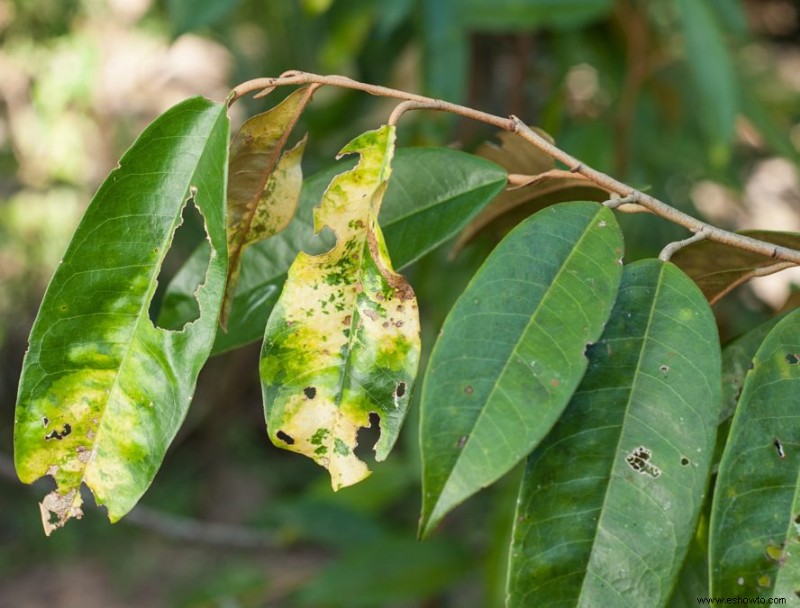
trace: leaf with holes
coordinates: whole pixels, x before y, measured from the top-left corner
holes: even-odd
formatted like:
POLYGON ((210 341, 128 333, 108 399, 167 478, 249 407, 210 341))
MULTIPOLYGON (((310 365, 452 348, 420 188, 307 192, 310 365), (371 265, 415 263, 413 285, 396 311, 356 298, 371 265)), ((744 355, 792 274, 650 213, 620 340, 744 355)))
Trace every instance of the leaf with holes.
MULTIPOLYGON (((670 259, 692 278, 698 285, 710 303, 714 304, 736 287, 759 275, 760 269, 777 264, 773 258, 750 252, 706 239, 689 245, 679 250, 670 259)), ((800 248, 800 233, 751 230, 738 233, 746 236, 789 248, 800 248)), ((787 268, 793 264, 787 263, 787 268)))
POLYGON ((703 502, 714 446, 720 403, 720 352, 715 319, 701 292, 676 266, 648 259, 626 267, 616 304, 600 341, 589 349, 589 369, 566 410, 545 441, 530 455, 520 492, 511 551, 508 606, 548 605, 555 596, 564 606, 662 606, 668 601, 694 533, 703 502))
POLYGON ((80 485, 86 482, 99 504, 106 505, 111 522, 119 519, 130 510, 149 486, 188 408, 198 374, 212 347, 223 293, 227 261, 224 212, 228 127, 225 105, 194 97, 168 110, 145 130, 99 189, 84 216, 50 284, 30 336, 30 348, 25 358, 16 411, 15 458, 19 478, 27 484, 48 473, 55 479, 58 487, 41 502, 43 521, 47 534, 71 518, 81 516, 80 485), (147 314, 155 290, 159 270, 189 196, 203 215, 212 252, 205 280, 196 293, 201 317, 175 332, 153 326, 147 314))
POLYGON ((800 446, 800 425, 798 421, 798 396, 800 392, 800 309, 783 318, 767 336, 756 353, 745 381, 719 468, 712 511, 710 545, 711 593, 715 595, 762 597, 793 597, 800 588, 800 446))
MULTIPOLYGON (((446 148, 400 148, 392 162, 392 178, 383 201, 379 218, 393 262, 398 270, 409 265, 457 234, 506 184, 506 173, 493 163, 466 153, 446 148)), ((304 180, 296 216, 286 230, 249 248, 243 257, 240 278, 226 332, 218 332, 213 353, 220 353, 263 338, 266 321, 284 283, 289 266, 300 251, 318 253, 328 250, 334 242, 328 230, 314 237, 312 211, 333 177, 353 164, 345 160, 304 180)), ((159 319, 161 323, 182 325, 191 313, 192 293, 203 272, 208 247, 201 246, 176 276, 167 290, 159 319)))
POLYGON ((407 408, 419 358, 419 321, 415 294, 404 278, 393 271, 377 219, 389 177, 395 138, 395 127, 387 126, 360 135, 344 148, 340 154, 359 153, 360 161, 354 169, 334 177, 313 217, 317 232, 327 225, 336 236, 336 243, 329 252, 314 256, 301 252, 291 266, 286 283, 266 327, 260 368, 269 436, 275 445, 306 455, 329 470, 334 490, 358 482, 369 474, 367 467, 355 454, 358 429, 371 426, 370 416, 378 416, 382 435, 375 446, 376 460, 384 460, 395 442, 407 408))
POLYGON ((421 444, 423 465, 423 501, 421 532, 426 535, 444 515, 463 500, 506 473, 541 441, 561 414, 586 369, 585 347, 599 338, 612 307, 622 272, 622 235, 611 211, 591 201, 555 204, 524 221, 503 240, 484 263, 448 315, 429 362, 422 392, 421 444))
POLYGON ((229 180, 227 194, 227 230, 229 263, 226 289, 220 321, 223 328, 227 328, 227 322, 239 276, 242 256, 245 248, 280 232, 287 227, 295 213, 302 184, 301 161, 306 141, 305 137, 291 150, 282 152, 290 133, 312 96, 314 88, 306 87, 294 92, 275 107, 246 121, 235 135, 230 145, 229 180))

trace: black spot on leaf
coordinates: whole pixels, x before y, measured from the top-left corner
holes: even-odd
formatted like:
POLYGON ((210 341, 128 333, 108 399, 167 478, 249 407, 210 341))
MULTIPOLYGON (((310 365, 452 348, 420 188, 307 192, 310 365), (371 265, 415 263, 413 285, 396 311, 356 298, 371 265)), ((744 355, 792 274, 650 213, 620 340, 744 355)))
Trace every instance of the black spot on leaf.
POLYGON ((295 442, 295 440, 287 434, 281 430, 279 430, 276 434, 277 438, 279 439, 288 445, 293 445, 295 442))
POLYGON ((71 425, 69 423, 65 423, 62 428, 60 432, 55 429, 45 436, 45 440, 55 439, 60 441, 65 437, 69 435, 72 431, 71 425))

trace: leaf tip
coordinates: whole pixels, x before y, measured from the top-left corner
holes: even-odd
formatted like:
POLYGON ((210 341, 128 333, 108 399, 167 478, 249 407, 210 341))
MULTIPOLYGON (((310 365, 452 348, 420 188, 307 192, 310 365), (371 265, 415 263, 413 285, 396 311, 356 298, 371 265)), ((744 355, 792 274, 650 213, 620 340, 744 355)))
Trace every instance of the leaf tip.
POLYGON ((81 508, 82 500, 78 488, 74 488, 65 494, 60 493, 57 489, 46 495, 39 505, 45 535, 49 537, 53 531, 64 526, 70 518, 81 519, 84 513, 81 508))

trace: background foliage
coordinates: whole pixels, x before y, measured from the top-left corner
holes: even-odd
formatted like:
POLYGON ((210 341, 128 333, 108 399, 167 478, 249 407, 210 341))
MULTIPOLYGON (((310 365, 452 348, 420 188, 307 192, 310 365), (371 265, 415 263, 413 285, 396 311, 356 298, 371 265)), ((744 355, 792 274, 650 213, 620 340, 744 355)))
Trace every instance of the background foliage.
MULTIPOLYGON (((800 230, 800 104, 800 7, 786 0, 727 1, 543 0, 304 0, 290 1, 6 0, 0 3, 0 399, 0 596, 12 605, 183 606, 501 606, 504 562, 518 477, 506 479, 453 512, 432 540, 420 545, 413 540, 419 506, 418 391, 396 453, 363 484, 333 496, 323 470, 270 447, 264 433, 257 372, 258 346, 217 356, 204 369, 189 418, 143 502, 146 507, 112 528, 95 512, 60 532, 57 543, 44 540, 29 495, 8 470, 15 393, 26 340, 43 291, 92 193, 130 142, 154 116, 183 98, 199 93, 220 101, 234 83, 295 68, 336 73, 441 97, 542 126, 574 155, 675 205, 727 228, 800 230), (164 514, 236 526, 209 528, 228 548, 183 542, 180 526, 164 514), (260 531, 248 544, 278 546, 240 548, 241 526, 260 531)), ((430 346, 449 308, 505 228, 491 224, 451 260, 446 244, 408 269, 423 311, 423 344, 430 346)), ((322 89, 301 121, 312 134, 303 165, 307 176, 328 165, 346 140, 384 121, 392 103, 349 91, 322 89)), ((785 274, 744 288, 715 306, 724 342, 794 302, 785 274)), ((453 143, 469 151, 494 134, 485 127, 426 112, 404 117, 399 130, 399 146, 453 143)), ((618 216, 626 238, 627 261, 654 255, 661 245, 684 233, 654 218, 618 216)), ((197 218, 177 234, 184 257, 203 236, 197 218)), ((165 270, 174 272, 183 262, 177 254, 165 270)), ((248 114, 264 109, 258 102, 248 102, 248 114)), ((39 498, 47 490, 46 482, 33 488, 39 498)))

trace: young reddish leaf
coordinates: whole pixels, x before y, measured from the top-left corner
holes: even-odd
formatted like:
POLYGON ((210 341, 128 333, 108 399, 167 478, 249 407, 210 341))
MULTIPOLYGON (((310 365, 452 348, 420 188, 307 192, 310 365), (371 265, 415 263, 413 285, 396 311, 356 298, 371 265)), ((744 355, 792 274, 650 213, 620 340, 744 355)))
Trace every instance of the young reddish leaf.
MULTIPOLYGON (((758 270, 776 263, 773 258, 750 252, 710 240, 704 240, 689 245, 679 250, 672 256, 671 261, 692 278, 712 305, 728 294, 731 290, 758 275, 758 270)), ((800 248, 800 233, 757 230, 741 231, 740 234, 790 248, 800 248)))
POLYGON ((305 87, 294 92, 274 108, 251 118, 243 124, 231 142, 228 191, 228 241, 229 265, 225 297, 220 318, 221 326, 226 327, 239 275, 243 250, 251 244, 267 238, 283 230, 294 216, 302 184, 301 160, 305 145, 305 137, 293 148, 283 153, 288 136, 313 95, 315 87, 305 87))
POLYGON ((331 251, 315 256, 301 252, 292 265, 280 297, 267 324, 260 368, 269 436, 276 446, 307 455, 330 471, 334 490, 358 482, 370 473, 366 466, 354 453, 359 428, 370 426, 373 413, 380 419, 381 436, 375 446, 376 460, 383 460, 395 442, 408 405, 419 356, 419 321, 415 294, 404 278, 393 271, 377 219, 389 176, 395 138, 395 127, 385 126, 357 137, 341 151, 362 155, 356 168, 334 177, 315 213, 315 231, 330 226, 337 240, 331 251))

